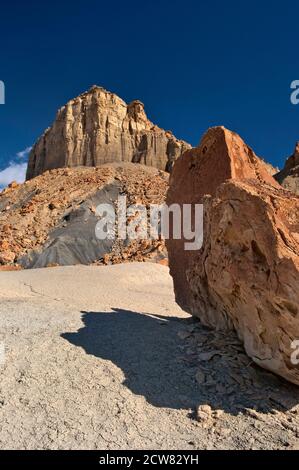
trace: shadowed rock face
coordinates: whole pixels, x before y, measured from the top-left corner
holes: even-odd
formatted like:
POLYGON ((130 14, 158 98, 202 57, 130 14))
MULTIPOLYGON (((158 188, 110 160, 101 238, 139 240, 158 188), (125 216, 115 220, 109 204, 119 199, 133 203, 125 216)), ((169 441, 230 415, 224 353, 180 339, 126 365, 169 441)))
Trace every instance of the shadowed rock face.
POLYGON ((293 155, 288 158, 282 171, 281 171, 275 175, 275 179, 284 187, 289 190, 299 195, 299 142, 297 142, 293 155))
POLYGON ((167 244, 169 255, 170 271, 173 276, 177 302, 205 324, 220 330, 236 330, 249 356, 259 365, 280 375, 292 382, 299 384, 299 368, 291 362, 293 340, 299 339, 299 224, 298 220, 299 198, 282 189, 270 175, 263 163, 243 141, 239 136, 223 128, 215 128, 208 131, 198 148, 188 152, 178 160, 173 170, 167 199, 169 203, 204 203, 204 243, 201 251, 191 252, 184 251, 184 240, 169 240, 167 244))
POLYGON ((158 168, 162 170, 170 171, 174 162, 183 152, 192 147, 186 142, 176 139, 172 133, 159 128, 149 121, 145 113, 143 104, 139 101, 134 101, 128 105, 118 96, 99 87, 94 86, 87 92, 70 101, 58 111, 55 121, 51 127, 47 129, 32 149, 29 160, 27 175, 27 180, 39 175, 47 170, 65 167, 88 166, 98 166, 104 163, 119 162, 127 162, 140 163, 158 168))
POLYGON ((25 268, 37 268, 56 265, 97 264, 115 264, 131 261, 139 261, 166 262, 166 252, 163 240, 122 240, 96 239, 95 230, 99 218, 96 209, 100 204, 112 204, 116 209, 118 195, 126 196, 127 205, 142 204, 147 207, 151 204, 164 204, 169 175, 152 167, 130 163, 113 163, 96 168, 77 168, 52 170, 20 185, 14 184, 0 192, 0 271, 7 266, 21 266, 25 268))

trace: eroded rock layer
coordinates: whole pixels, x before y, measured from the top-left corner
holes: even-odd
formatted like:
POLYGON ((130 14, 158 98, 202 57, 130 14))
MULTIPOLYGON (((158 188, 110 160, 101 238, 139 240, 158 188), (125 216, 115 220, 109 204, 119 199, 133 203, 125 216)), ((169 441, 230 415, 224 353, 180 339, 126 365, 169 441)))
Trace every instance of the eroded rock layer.
POLYGON ((144 105, 139 101, 134 101, 128 105, 118 96, 99 87, 94 86, 87 92, 70 101, 58 111, 55 122, 45 132, 34 146, 30 155, 27 173, 27 180, 41 174, 47 170, 66 167, 87 166, 98 166, 105 163, 116 162, 127 162, 140 163, 158 168, 166 171, 170 171, 175 160, 187 149, 192 147, 184 141, 176 139, 172 132, 161 129, 150 121, 145 114, 144 105))
POLYGON ((169 203, 204 203, 204 242, 201 250, 194 252, 184 250, 184 240, 169 240, 167 243, 171 273, 173 277, 177 302, 185 309, 201 319, 204 324, 220 330, 235 329, 244 343, 247 353, 255 362, 299 385, 299 367, 296 363, 294 343, 299 337, 299 223, 298 218, 299 198, 282 189, 269 174, 263 163, 243 141, 239 136, 223 128, 215 128, 208 131, 198 148, 187 153, 177 161, 173 171, 167 199, 169 203))
POLYGON ((299 195, 299 142, 297 142, 293 155, 288 158, 285 164, 285 168, 275 175, 275 179, 284 187, 289 190, 299 195))

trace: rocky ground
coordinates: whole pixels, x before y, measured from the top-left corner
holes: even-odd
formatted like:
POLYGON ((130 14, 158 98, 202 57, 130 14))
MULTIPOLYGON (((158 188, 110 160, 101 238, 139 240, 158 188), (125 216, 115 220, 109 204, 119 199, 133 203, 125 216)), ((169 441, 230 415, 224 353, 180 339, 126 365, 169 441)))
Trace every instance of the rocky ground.
POLYGON ((4 266, 31 268, 58 265, 93 264, 115 264, 128 261, 160 261, 165 259, 166 255, 163 242, 156 240, 143 242, 127 241, 122 243, 95 239, 95 229, 98 219, 96 209, 99 204, 113 204, 117 209, 117 199, 119 195, 127 196, 127 206, 134 204, 142 204, 148 208, 150 204, 163 204, 168 186, 168 174, 153 168, 137 164, 123 163, 112 163, 96 168, 67 168, 49 171, 40 176, 21 185, 14 183, 0 193, 0 270, 8 268, 4 266))
POLYGON ((114 266, 90 267, 76 266, 0 273, 1 344, 5 346, 5 358, 1 366, 0 393, 0 447, 12 449, 273 449, 298 449, 299 435, 299 393, 298 388, 255 366, 245 354, 242 346, 234 334, 229 335, 209 330, 183 312, 174 302, 172 283, 166 267, 150 263, 133 263, 114 266))

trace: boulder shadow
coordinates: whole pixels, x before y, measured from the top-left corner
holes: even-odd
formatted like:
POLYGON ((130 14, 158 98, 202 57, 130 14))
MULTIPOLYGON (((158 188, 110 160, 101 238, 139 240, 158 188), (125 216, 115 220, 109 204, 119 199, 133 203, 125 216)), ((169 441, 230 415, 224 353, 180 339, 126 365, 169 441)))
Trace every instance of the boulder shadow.
MULTIPOLYGON (((236 382, 234 387, 225 387, 226 378, 236 369, 225 348, 218 350, 218 363, 216 356, 209 364, 209 369, 202 365, 194 355, 190 354, 188 340, 180 338, 178 333, 191 326, 194 320, 140 313, 117 308, 113 308, 111 312, 81 312, 84 326, 75 333, 62 333, 62 337, 73 345, 83 348, 87 354, 112 362, 123 371, 125 378, 123 384, 135 395, 143 396, 152 406, 175 409, 190 409, 192 418, 197 405, 208 404, 214 409, 220 409, 235 415, 251 407, 264 413, 276 410, 283 411, 299 403, 299 393, 298 388, 253 365, 255 381, 252 385, 245 381, 245 389, 236 382), (198 373, 204 372, 207 379, 205 383, 198 383, 198 373), (208 381, 214 375, 217 384, 208 381)), ((215 332, 201 326, 207 345, 215 340, 215 332)))
POLYGON ((134 394, 144 396, 148 402, 157 407, 161 407, 178 409, 183 408, 193 408, 197 404, 199 391, 195 381, 180 364, 178 338, 177 334, 182 328, 183 319, 175 317, 163 317, 158 315, 144 314, 117 308, 113 308, 111 312, 81 312, 84 327, 74 333, 65 333, 60 336, 74 345, 84 348, 86 353, 102 359, 111 361, 122 370, 125 376, 124 385, 130 389, 134 394))

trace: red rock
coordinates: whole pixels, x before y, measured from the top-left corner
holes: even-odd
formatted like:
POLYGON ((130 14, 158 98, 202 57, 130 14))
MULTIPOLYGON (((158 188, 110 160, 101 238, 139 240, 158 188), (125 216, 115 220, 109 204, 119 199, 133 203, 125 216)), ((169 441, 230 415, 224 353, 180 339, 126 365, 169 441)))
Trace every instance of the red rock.
POLYGON ((285 166, 280 172, 275 175, 276 180, 285 188, 299 195, 299 142, 297 142, 293 155, 289 157, 286 161, 285 166))
POLYGON ((184 155, 174 166, 167 203, 204 203, 204 243, 202 249, 196 252, 184 251, 183 241, 171 240, 167 243, 169 253, 170 269, 174 282, 176 297, 178 303, 208 326, 223 330, 236 330, 245 347, 247 354, 259 365, 276 373, 299 385, 299 366, 292 362, 292 341, 299 339, 299 220, 299 198, 282 189, 265 170, 263 164, 237 135, 222 128, 208 130, 199 148, 184 155))
POLYGON ((0 252, 0 263, 3 264, 7 264, 12 263, 15 261, 16 255, 11 251, 2 251, 4 252, 0 252))

